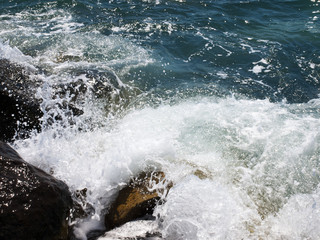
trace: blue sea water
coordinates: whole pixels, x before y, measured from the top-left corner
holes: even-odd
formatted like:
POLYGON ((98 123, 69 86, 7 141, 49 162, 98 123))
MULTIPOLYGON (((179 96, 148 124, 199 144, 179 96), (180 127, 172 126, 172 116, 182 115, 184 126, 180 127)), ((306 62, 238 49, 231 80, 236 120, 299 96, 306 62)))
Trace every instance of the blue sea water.
POLYGON ((73 191, 84 188, 89 189, 87 200, 95 211, 89 220, 76 222, 78 239, 86 239, 87 232, 99 226, 103 210, 110 202, 117 189, 133 175, 147 168, 160 168, 175 185, 166 197, 166 203, 156 209, 159 230, 165 239, 320 239, 320 233, 320 99, 320 2, 316 0, 274 0, 222 1, 166 0, 50 0, 45 1, 27 0, 0 0, 0 57, 38 70, 38 76, 45 82, 37 91, 37 97, 43 101, 43 130, 24 140, 17 139, 14 145, 25 159, 64 180, 73 191), (59 100, 52 95, 52 85, 63 82, 75 82, 79 77, 78 72, 85 71, 112 72, 117 78, 113 99, 93 101, 89 95, 77 106, 85 112, 80 116, 74 116, 70 125, 68 120, 69 114, 49 126, 45 125, 53 112, 63 115, 63 109, 59 109, 59 100))

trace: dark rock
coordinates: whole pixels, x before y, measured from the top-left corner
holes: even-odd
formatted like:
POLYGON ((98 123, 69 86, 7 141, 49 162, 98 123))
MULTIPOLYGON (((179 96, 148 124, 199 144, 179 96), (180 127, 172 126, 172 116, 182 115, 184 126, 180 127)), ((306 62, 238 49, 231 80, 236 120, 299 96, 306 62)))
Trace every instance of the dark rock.
MULTIPOLYGON (((150 191, 153 185, 165 180, 164 173, 160 172, 155 172, 151 173, 144 173, 140 174, 137 178, 133 179, 127 186, 120 190, 118 195, 116 199, 111 206, 108 213, 105 217, 105 225, 107 230, 109 230, 122 225, 127 222, 135 220, 140 219, 147 216, 152 214, 154 209, 160 198, 157 191, 155 190, 150 191)), ((171 187, 168 184, 167 188, 171 187)))
POLYGON ((120 80, 116 74, 110 71, 101 70, 93 69, 72 69, 67 72, 71 75, 75 77, 76 81, 66 84, 60 84, 57 88, 57 94, 62 98, 66 93, 70 96, 72 96, 71 106, 75 107, 83 102, 88 92, 93 97, 104 101, 105 110, 109 112, 113 110, 114 106, 122 105, 127 103, 129 95, 134 94, 133 90, 126 87, 120 80))
POLYGON ((112 72, 95 70, 81 69, 69 69, 66 73, 73 77, 75 81, 67 82, 58 82, 51 86, 52 101, 46 102, 42 105, 42 99, 37 99, 36 94, 37 90, 43 88, 43 81, 39 76, 37 72, 12 62, 6 59, 0 59, 0 140, 9 142, 13 140, 13 137, 22 138, 26 138, 30 136, 30 130, 34 130, 40 131, 42 127, 46 127, 59 120, 68 119, 68 124, 73 124, 73 120, 72 116, 77 116, 83 114, 83 108, 86 98, 90 96, 104 100, 106 104, 105 111, 111 111, 112 106, 117 105, 125 97, 120 94, 125 94, 125 89, 116 75, 112 72), (47 113, 46 118, 42 124, 40 120, 43 115, 43 111, 47 113))
POLYGON ((71 195, 66 184, 58 180, 39 169, 26 162, 19 156, 17 152, 8 145, 0 141, 0 234, 0 239, 5 240, 19 240, 24 239, 29 240, 62 240, 68 238, 68 218, 72 203, 71 195))
POLYGON ((39 107, 40 101, 35 98, 35 92, 40 83, 35 78, 31 78, 32 71, 11 62, 5 59, 0 59, 0 140, 9 141, 13 138, 16 132, 18 137, 23 138, 27 137, 31 129, 40 129, 40 123, 39 118, 43 115, 39 107))
POLYGON ((76 221, 80 219, 84 219, 90 216, 94 215, 95 211, 94 207, 86 200, 86 196, 87 188, 83 188, 85 189, 74 191, 72 195, 73 199, 73 207, 70 215, 70 219, 73 221, 76 221))
POLYGON ((56 97, 58 97, 65 100, 60 103, 62 109, 68 109, 72 110, 73 114, 78 115, 82 114, 81 108, 85 101, 88 96, 91 96, 97 99, 104 99, 108 103, 112 103, 112 95, 116 95, 120 91, 121 87, 117 80, 117 76, 112 73, 107 71, 103 71, 83 69, 73 69, 68 71, 69 75, 74 77, 74 81, 66 83, 62 83, 52 86, 56 97))

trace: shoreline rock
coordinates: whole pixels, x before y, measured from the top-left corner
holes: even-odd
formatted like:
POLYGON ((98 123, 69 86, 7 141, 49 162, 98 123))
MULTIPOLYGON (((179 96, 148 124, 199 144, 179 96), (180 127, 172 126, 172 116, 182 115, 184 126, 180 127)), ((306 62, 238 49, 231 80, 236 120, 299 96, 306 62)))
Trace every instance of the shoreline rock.
POLYGON ((110 71, 101 71, 90 69, 66 70, 70 75, 72 81, 64 82, 57 81, 55 85, 50 86, 51 90, 49 100, 44 102, 41 98, 36 97, 37 91, 42 89, 44 83, 43 79, 36 70, 30 69, 6 59, 0 59, 0 141, 12 142, 14 137, 22 139, 29 137, 32 130, 40 131, 42 127, 50 126, 53 122, 65 119, 71 124, 73 124, 72 116, 78 116, 83 114, 83 106, 88 96, 105 101, 105 108, 106 112, 111 111, 114 107, 114 103, 118 103, 125 99, 126 88, 114 73, 110 71), (46 119, 42 119, 43 115, 43 111, 46 112, 46 119))
POLYGON ((61 181, 56 179, 48 174, 23 160, 16 151, 12 149, 9 145, 0 141, 0 238, 4 240, 19 240, 23 239, 44 240, 63 240, 68 239, 68 219, 70 211, 72 207, 72 199, 67 185, 61 181))
POLYGON ((16 133, 19 138, 25 138, 29 136, 29 132, 35 128, 38 132, 40 129, 40 119, 42 115, 40 108, 40 101, 35 98, 35 92, 38 86, 39 82, 30 78, 31 72, 23 67, 11 62, 6 59, 0 59, 0 136, 0 140, 10 142, 16 133))
POLYGON ((148 219, 152 218, 152 214, 154 209, 159 202, 160 201, 160 197, 156 189, 152 188, 158 183, 162 182, 163 186, 167 191, 170 187, 170 184, 164 184, 165 180, 165 176, 163 172, 157 172, 147 173, 143 172, 137 177, 131 180, 127 186, 120 190, 117 197, 110 207, 108 213, 105 217, 105 226, 107 230, 110 230, 120 226, 128 222, 139 219, 148 219))

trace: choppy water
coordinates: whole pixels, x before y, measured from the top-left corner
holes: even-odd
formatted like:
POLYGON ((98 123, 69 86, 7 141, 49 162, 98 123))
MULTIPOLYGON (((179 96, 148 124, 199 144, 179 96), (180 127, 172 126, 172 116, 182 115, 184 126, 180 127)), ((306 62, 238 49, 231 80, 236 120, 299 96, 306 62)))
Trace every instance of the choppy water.
MULTIPOLYGON (((72 190, 88 189, 88 202, 96 209, 89 223, 79 224, 78 235, 84 234, 91 228, 97 227, 103 209, 109 202, 116 189, 139 171, 149 168, 161 169, 174 184, 164 204, 156 209, 161 233, 167 239, 320 239, 320 233, 320 56, 320 2, 316 0, 257 1, 129 0, 92 1, 88 0, 50 1, 20 0, 0 1, 0 56, 37 70, 44 83, 37 91, 37 97, 41 99, 44 113, 42 132, 33 134, 30 139, 15 141, 14 145, 25 159, 65 181, 72 190), (71 116, 58 107, 61 102, 69 99, 54 98, 52 88, 57 83, 76 82, 81 71, 108 72, 116 75, 115 90, 109 99, 96 99, 87 94, 76 106, 85 112, 80 116, 71 116), (54 113, 61 115, 58 121, 51 122, 54 113)), ((92 80, 82 77, 90 87, 92 80)))

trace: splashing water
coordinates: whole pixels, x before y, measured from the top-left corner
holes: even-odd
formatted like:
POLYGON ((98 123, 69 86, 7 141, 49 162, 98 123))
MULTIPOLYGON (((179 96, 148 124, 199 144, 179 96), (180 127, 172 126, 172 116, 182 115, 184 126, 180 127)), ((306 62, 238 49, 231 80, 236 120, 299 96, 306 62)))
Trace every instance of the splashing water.
POLYGON ((161 169, 173 184, 163 204, 154 209, 158 227, 164 239, 318 239, 320 235, 319 219, 320 145, 319 59, 318 1, 285 1, 280 3, 252 1, 221 2, 159 1, 72 1, 64 3, 57 1, 38 3, 30 0, 26 5, 12 0, 0 8, 0 56, 33 70, 34 79, 41 82, 35 93, 43 113, 41 133, 33 132, 29 139, 16 139, 13 144, 24 159, 66 182, 72 192, 87 189, 86 201, 91 208, 90 217, 82 222, 78 220, 76 232, 79 239, 86 239, 89 231, 100 227, 105 211, 118 189, 129 181, 130 177, 148 168, 161 169))

